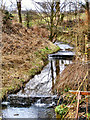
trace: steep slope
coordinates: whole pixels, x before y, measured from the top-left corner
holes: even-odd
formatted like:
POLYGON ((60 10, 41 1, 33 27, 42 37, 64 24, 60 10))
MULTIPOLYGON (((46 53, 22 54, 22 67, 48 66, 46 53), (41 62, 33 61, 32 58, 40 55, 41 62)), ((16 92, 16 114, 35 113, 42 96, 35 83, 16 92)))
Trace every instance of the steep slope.
POLYGON ((23 27, 19 24, 13 24, 8 28, 4 26, 3 28, 2 39, 3 48, 2 51, 2 93, 0 96, 2 98, 7 95, 7 94, 12 92, 12 93, 18 90, 22 87, 23 87, 25 82, 26 82, 37 73, 41 71, 42 67, 46 64, 45 60, 47 59, 47 55, 50 53, 57 51, 59 48, 49 41, 48 40, 48 31, 44 28, 34 27, 31 29, 27 29, 23 27))

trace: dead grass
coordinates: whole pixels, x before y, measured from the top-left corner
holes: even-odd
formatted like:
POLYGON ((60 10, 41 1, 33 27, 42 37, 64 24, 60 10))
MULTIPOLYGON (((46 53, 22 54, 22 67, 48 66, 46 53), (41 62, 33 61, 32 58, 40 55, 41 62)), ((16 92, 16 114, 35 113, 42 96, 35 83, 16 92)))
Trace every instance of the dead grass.
MULTIPOLYGON (((82 63, 78 63, 80 62, 78 61, 75 63, 71 64, 66 67, 66 69, 64 69, 64 70, 61 74, 60 79, 55 87, 57 89, 59 90, 57 91, 61 91, 59 92, 64 91, 65 88, 69 88, 73 90, 77 90, 84 78, 86 74, 87 70, 87 65, 82 63)), ((84 83, 83 86, 80 88, 83 90, 84 83)))
POLYGON ((41 28, 41 30, 39 27, 39 33, 38 30, 34 28, 32 29, 27 29, 23 27, 19 24, 14 24, 8 28, 4 27, 3 26, 2 42, 3 46, 2 53, 2 94, 0 94, 0 98, 2 98, 10 93, 12 93, 19 89, 23 86, 23 83, 27 81, 33 76, 40 71, 45 64, 45 60, 47 59, 47 55, 52 52, 57 51, 59 48, 54 45, 49 41, 48 40, 48 31, 45 29, 41 28), (45 48, 48 47, 48 50, 45 48), (43 33, 44 30, 44 35, 43 33))

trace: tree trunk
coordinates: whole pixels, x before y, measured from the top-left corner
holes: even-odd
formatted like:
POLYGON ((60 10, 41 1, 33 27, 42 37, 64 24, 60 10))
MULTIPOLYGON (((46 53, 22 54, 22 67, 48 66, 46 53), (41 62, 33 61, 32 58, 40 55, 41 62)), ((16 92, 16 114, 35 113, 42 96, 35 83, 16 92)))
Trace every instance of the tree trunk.
POLYGON ((17 7, 18 11, 19 23, 22 23, 21 10, 21 2, 18 2, 17 0, 17 7))
POLYGON ((54 26, 53 21, 54 9, 54 1, 51 6, 51 10, 50 23, 50 34, 49 38, 52 43, 53 41, 53 24, 54 26))
POLYGON ((56 0, 56 22, 57 20, 56 25, 56 32, 55 30, 56 33, 55 40, 57 40, 58 34, 58 26, 60 22, 60 0, 58 3, 56 0))
POLYGON ((86 5, 86 13, 87 19, 88 31, 88 42, 90 42, 89 39, 90 41, 90 2, 87 0, 86 5))
POLYGON ((89 0, 87 0, 86 5, 86 14, 87 18, 88 32, 88 37, 87 42, 88 46, 87 51, 88 59, 87 57, 88 63, 88 91, 90 91, 89 85, 90 83, 90 62, 89 64, 90 58, 90 4, 89 0))
MULTIPOLYGON (((86 3, 86 11, 87 21, 88 29, 87 42, 88 46, 87 47, 87 57, 88 67, 88 71, 87 84, 87 91, 90 91, 90 61, 89 63, 90 59, 90 4, 89 0, 87 0, 86 3)), ((87 106, 90 106, 90 95, 87 100, 87 106)), ((87 111, 88 113, 88 108, 87 111)))
POLYGON ((29 11, 27 11, 26 16, 27 28, 29 28, 29 11))

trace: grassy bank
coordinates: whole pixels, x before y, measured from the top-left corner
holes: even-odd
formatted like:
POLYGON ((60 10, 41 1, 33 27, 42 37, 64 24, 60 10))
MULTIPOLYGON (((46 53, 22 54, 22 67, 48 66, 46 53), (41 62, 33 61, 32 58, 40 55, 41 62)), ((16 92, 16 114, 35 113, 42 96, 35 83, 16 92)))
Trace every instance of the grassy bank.
POLYGON ((70 35, 66 34, 61 34, 63 35, 58 36, 57 40, 58 38, 58 41, 62 42, 66 44, 69 44, 75 46, 75 36, 70 35))
POLYGON ((0 98, 2 99, 9 95, 7 94, 15 93, 23 87, 33 76, 41 71, 43 67, 47 64, 48 60, 47 61, 48 54, 52 53, 59 50, 59 47, 55 46, 54 44, 49 41, 48 40, 48 31, 46 30, 44 30, 47 36, 44 37, 42 33, 41 34, 42 30, 41 31, 38 32, 37 29, 31 30, 32 29, 27 29, 23 27, 18 24, 16 24, 9 28, 4 31, 3 32, 3 36, 2 40, 3 44, 2 57, 2 91, 0 94, 0 98), (40 36, 39 33, 39 32, 40 32, 40 36))

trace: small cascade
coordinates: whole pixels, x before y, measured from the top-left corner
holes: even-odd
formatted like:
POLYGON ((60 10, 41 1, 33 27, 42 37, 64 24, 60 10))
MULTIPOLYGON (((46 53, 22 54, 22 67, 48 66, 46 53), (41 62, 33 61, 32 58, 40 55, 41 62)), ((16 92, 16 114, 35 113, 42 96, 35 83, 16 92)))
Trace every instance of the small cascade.
POLYGON ((34 78, 30 79, 30 81, 26 84, 24 89, 19 91, 17 94, 9 96, 7 102, 9 103, 2 103, 4 107, 2 110, 3 118, 7 119, 6 118, 41 118, 55 118, 55 113, 54 108, 57 103, 57 102, 59 98, 56 94, 56 91, 54 90, 53 89, 55 85, 55 84, 60 77, 60 73, 64 70, 67 65, 72 63, 72 59, 67 59, 66 58, 67 55, 70 55, 71 58, 73 57, 74 53, 70 51, 64 51, 67 49, 73 49, 73 47, 68 46, 70 45, 63 44, 59 42, 54 43, 59 46, 62 50, 63 51, 58 51, 58 52, 54 54, 50 54, 49 57, 49 64, 45 66, 43 70, 42 70, 40 74, 34 76, 34 78), (63 57, 61 59, 61 56, 65 56, 63 57))
POLYGON ((45 107, 46 105, 44 102, 43 104, 40 98, 34 105, 37 107, 45 107))

